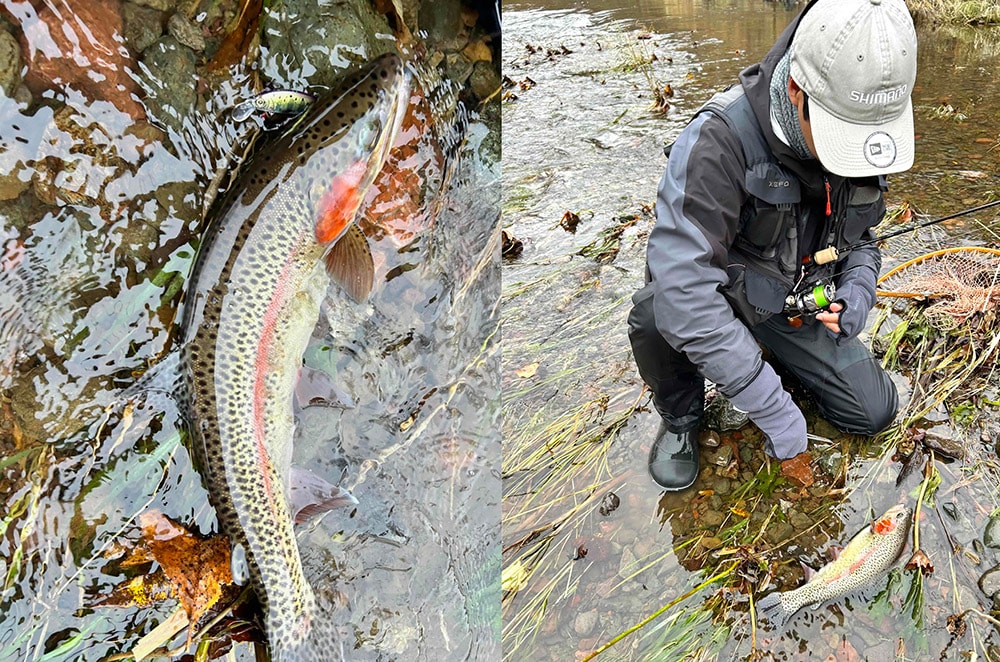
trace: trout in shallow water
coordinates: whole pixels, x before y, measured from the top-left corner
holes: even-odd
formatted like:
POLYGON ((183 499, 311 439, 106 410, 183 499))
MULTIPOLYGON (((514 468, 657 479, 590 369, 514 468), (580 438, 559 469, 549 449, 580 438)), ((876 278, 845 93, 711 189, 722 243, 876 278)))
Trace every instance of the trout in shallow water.
POLYGON ((296 514, 308 514, 355 502, 349 494, 289 465, 294 424, 293 393, 304 353, 331 277, 354 299, 365 298, 372 285, 372 259, 366 239, 354 222, 360 204, 391 148, 409 98, 409 77, 398 57, 390 53, 349 78, 328 99, 318 101, 293 129, 252 157, 211 220, 196 262, 185 311, 182 362, 190 396, 189 410, 195 454, 221 524, 234 543, 234 568, 242 558, 264 611, 267 635, 274 661, 329 660, 338 656, 332 629, 317 612, 316 598, 304 577, 293 525, 296 514))
POLYGON ((776 627, 781 627, 800 609, 809 605, 816 605, 868 588, 889 569, 899 556, 905 544, 912 510, 898 503, 853 537, 835 560, 821 568, 805 585, 791 591, 771 593, 757 603, 757 611, 776 627))

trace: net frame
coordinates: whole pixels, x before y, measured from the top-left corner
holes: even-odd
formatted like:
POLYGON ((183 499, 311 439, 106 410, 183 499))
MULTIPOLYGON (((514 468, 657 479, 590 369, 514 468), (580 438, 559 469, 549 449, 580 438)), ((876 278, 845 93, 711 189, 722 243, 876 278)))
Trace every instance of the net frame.
MULTIPOLYGON (((908 281, 898 276, 930 261, 935 261, 936 275, 945 269, 950 270, 954 268, 949 262, 956 263, 971 256, 988 256, 993 258, 994 264, 984 262, 976 266, 995 270, 993 282, 989 287, 977 286, 983 290, 992 290, 1000 287, 1000 249, 972 246, 961 246, 932 251, 906 261, 896 266, 877 279, 877 294, 880 296, 902 298, 933 298, 955 296, 954 290, 931 290, 926 288, 906 287, 899 289, 900 285, 911 285, 918 280, 916 276, 910 276, 908 281), (894 287, 885 287, 886 282, 895 278, 901 284, 894 287), (951 260, 943 260, 944 256, 951 256, 951 260)), ((951 279, 961 281, 961 277, 953 273, 949 273, 941 280, 951 279)), ((920 280, 929 281, 928 273, 920 274, 920 280)), ((978 287, 967 283, 966 287, 978 287)))

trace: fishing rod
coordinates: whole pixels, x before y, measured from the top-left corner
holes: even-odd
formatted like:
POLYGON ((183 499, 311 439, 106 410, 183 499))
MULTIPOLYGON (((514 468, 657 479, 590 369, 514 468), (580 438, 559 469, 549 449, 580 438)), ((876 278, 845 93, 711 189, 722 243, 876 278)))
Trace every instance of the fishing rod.
POLYGON ((960 211, 946 216, 881 235, 872 239, 858 242, 840 251, 834 246, 829 246, 814 253, 804 260, 804 270, 799 282, 793 290, 786 298, 785 311, 797 316, 811 316, 827 308, 834 299, 836 292, 832 279, 835 274, 813 282, 807 282, 805 269, 809 264, 822 265, 834 262, 855 250, 910 232, 969 214, 1000 205, 1000 199, 995 201, 960 211))
POLYGON ((841 251, 832 246, 820 250, 809 257, 810 261, 818 265, 826 264, 833 262, 855 250, 870 245, 910 232, 969 214, 1000 205, 1000 199, 995 201, 964 210, 933 220, 920 223, 910 227, 895 231, 867 240, 859 242, 848 247, 841 251))

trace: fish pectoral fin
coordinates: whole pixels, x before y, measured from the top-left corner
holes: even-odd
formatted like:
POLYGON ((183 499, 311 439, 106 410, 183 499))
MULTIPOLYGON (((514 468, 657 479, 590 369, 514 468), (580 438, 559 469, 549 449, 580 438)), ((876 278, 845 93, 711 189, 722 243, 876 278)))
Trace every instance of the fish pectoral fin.
POLYGON ((249 578, 249 567, 244 545, 239 542, 232 546, 230 563, 231 565, 231 572, 234 583, 241 586, 245 584, 249 578))
POLYGON ((302 366, 295 388, 296 403, 299 409, 315 406, 336 407, 348 409, 355 407, 355 403, 351 396, 338 386, 330 375, 325 371, 307 366, 302 366))
POLYGON ((332 485, 307 469, 292 467, 290 474, 289 500, 296 524, 302 524, 312 518, 339 507, 357 505, 358 501, 350 492, 343 488, 332 485))
POLYGON ((352 224, 342 237, 333 244, 324 257, 326 269, 331 279, 341 285, 352 299, 357 302, 365 300, 371 292, 374 280, 374 263, 368 241, 363 232, 356 224, 352 224))

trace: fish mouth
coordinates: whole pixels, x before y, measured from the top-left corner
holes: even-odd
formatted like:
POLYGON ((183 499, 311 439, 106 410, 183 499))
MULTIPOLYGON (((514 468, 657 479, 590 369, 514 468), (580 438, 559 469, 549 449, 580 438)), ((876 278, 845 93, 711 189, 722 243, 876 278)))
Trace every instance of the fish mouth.
POLYGON ((396 83, 387 87, 392 95, 381 119, 383 128, 367 160, 368 181, 364 182, 366 187, 372 183, 388 157, 389 153, 394 145, 409 104, 412 74, 399 56, 392 54, 382 57, 391 61, 395 72, 396 83))

